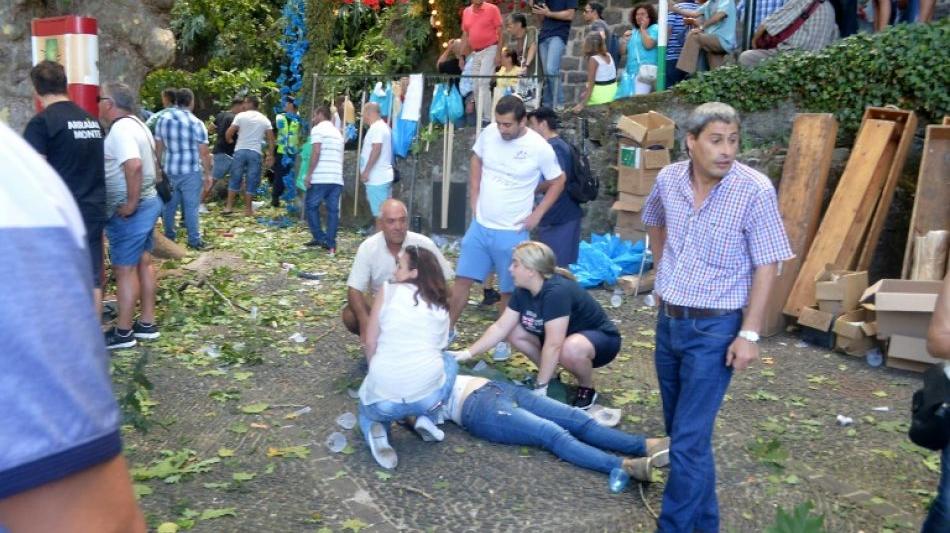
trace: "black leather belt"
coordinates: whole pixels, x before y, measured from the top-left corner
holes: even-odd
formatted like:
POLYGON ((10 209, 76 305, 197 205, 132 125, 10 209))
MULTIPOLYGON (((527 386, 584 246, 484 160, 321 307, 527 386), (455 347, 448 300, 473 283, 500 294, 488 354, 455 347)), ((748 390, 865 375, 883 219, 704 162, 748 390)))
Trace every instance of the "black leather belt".
POLYGON ((675 305, 661 302, 661 312, 670 318, 682 319, 709 318, 723 316, 739 311, 737 310, 715 309, 695 308, 675 305))
POLYGON ((610 85, 616 82, 618 80, 615 78, 610 80, 604 81, 595 81, 595 85, 603 86, 610 85))

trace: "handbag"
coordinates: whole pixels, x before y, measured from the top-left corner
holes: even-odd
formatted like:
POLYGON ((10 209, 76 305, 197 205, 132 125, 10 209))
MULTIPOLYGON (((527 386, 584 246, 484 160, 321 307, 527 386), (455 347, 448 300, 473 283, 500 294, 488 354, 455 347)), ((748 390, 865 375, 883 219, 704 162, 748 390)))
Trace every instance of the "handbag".
POLYGON ((945 370, 947 363, 942 362, 934 365, 926 371, 923 377, 923 387, 914 393, 912 399, 912 417, 908 435, 915 444, 933 450, 942 450, 950 444, 950 377, 945 370))
MULTIPOLYGON (((524 103, 527 110, 530 111, 536 110, 540 106, 542 82, 539 76, 539 60, 535 56, 534 65, 534 72, 533 76, 522 76, 519 80, 514 92, 524 103)), ((526 34, 521 57, 523 61, 526 56, 528 45, 528 37, 526 34)), ((537 31, 534 34, 534 41, 537 48, 537 31)))
POLYGON ((639 46, 635 46, 634 48, 637 58, 638 66, 639 64, 636 80, 642 83, 651 85, 651 86, 655 85, 658 73, 658 65, 646 64, 641 63, 639 52, 639 46))
POLYGON ((172 190, 169 181, 166 177, 157 158, 157 155, 154 140, 146 126, 136 118, 129 115, 116 119, 130 118, 142 127, 146 131, 146 135, 150 142, 151 154, 155 171, 155 176, 154 185, 157 193, 163 203, 167 203, 171 201, 172 195, 172 190))

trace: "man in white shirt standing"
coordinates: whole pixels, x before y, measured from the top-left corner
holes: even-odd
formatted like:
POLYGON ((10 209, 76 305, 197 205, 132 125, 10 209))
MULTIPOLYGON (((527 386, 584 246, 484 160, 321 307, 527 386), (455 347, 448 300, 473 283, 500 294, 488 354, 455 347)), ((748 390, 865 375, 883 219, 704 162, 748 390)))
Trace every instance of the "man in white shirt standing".
POLYGON ((401 201, 393 199, 383 201, 377 223, 380 231, 364 240, 358 248, 348 279, 347 305, 343 307, 341 315, 344 324, 351 333, 360 335, 361 341, 365 341, 365 331, 371 310, 372 298, 383 285, 392 278, 396 268, 398 255, 406 246, 417 246, 427 249, 435 254, 441 266, 446 279, 451 279, 454 275, 452 268, 433 241, 424 235, 408 231, 408 210, 401 201))
POLYGON ((482 131, 473 148, 470 167, 470 207, 475 216, 463 239, 457 267, 457 277, 450 300, 450 315, 453 326, 457 321, 468 298, 473 281, 483 282, 491 270, 497 273, 501 294, 501 310, 505 308, 515 285, 508 269, 515 245, 529 238, 529 232, 536 227, 543 216, 558 198, 565 186, 565 175, 560 167, 554 150, 542 136, 527 127, 525 105, 517 96, 509 95, 500 99, 495 108, 495 122, 482 131), (550 183, 540 203, 534 208, 534 196, 539 174, 550 183))
POLYGON ((310 140, 312 147, 308 175, 305 209, 307 221, 313 239, 306 246, 320 246, 335 254, 337 229, 339 221, 340 199, 343 188, 343 159, 344 141, 340 132, 331 121, 331 112, 328 106, 322 105, 314 111, 313 121, 316 125, 311 129, 310 140), (325 204, 327 211, 327 231, 323 231, 320 213, 320 204, 325 204))
POLYGON ((274 161, 275 139, 272 126, 268 118, 257 110, 261 101, 255 96, 250 95, 245 98, 245 111, 238 113, 225 133, 227 142, 236 142, 232 163, 226 205, 225 214, 231 213, 236 195, 241 189, 242 180, 246 177, 244 197, 245 201, 245 215, 253 216, 252 199, 258 186, 262 171, 262 147, 266 137, 267 151, 263 164, 268 168, 272 166, 274 161))
POLYGON ((370 126, 364 137, 360 155, 360 181, 365 184, 367 198, 373 217, 379 217, 381 204, 391 196, 394 175, 392 163, 393 159, 390 128, 381 118, 379 106, 374 101, 365 105, 363 109, 363 121, 370 126))

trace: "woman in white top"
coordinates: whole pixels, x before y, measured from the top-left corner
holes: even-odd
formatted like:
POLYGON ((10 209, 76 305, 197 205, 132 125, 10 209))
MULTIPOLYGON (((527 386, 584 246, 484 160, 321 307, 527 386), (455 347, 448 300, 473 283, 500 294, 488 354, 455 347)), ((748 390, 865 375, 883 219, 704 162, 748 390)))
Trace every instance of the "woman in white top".
POLYGON ((398 257, 398 265, 391 282, 380 288, 375 297, 367 328, 364 349, 369 365, 369 371, 359 390, 359 420, 361 429, 377 463, 386 468, 395 468, 398 457, 388 441, 389 422, 418 415, 414 428, 427 440, 442 440, 443 435, 427 416, 438 412, 453 387, 457 366, 454 358, 443 355, 442 350, 447 345, 449 322, 446 282, 439 261, 430 250, 412 245, 405 248, 398 257))
POLYGON ((583 50, 588 62, 587 67, 587 82, 584 90, 581 94, 579 103, 573 108, 573 112, 579 112, 587 105, 597 105, 612 102, 615 97, 617 89, 617 70, 614 62, 606 47, 603 36, 598 32, 592 32, 585 38, 583 50))

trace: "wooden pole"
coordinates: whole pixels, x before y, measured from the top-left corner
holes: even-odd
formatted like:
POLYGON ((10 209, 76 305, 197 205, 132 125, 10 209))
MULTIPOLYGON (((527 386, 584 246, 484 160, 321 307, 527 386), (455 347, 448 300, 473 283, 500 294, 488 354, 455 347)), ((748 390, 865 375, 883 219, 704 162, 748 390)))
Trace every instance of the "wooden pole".
POLYGON ((452 121, 448 120, 446 126, 447 149, 446 152, 446 164, 443 172, 442 187, 441 210, 441 229, 447 229, 448 225, 449 192, 450 192, 454 138, 454 125, 452 121))
POLYGON ((354 194, 353 213, 356 217, 358 210, 358 203, 360 184, 360 156, 362 147, 363 133, 363 124, 364 116, 363 112, 366 102, 366 93, 365 89, 362 93, 361 100, 360 115, 359 128, 357 132, 358 139, 357 154, 356 177, 354 185, 354 194))

